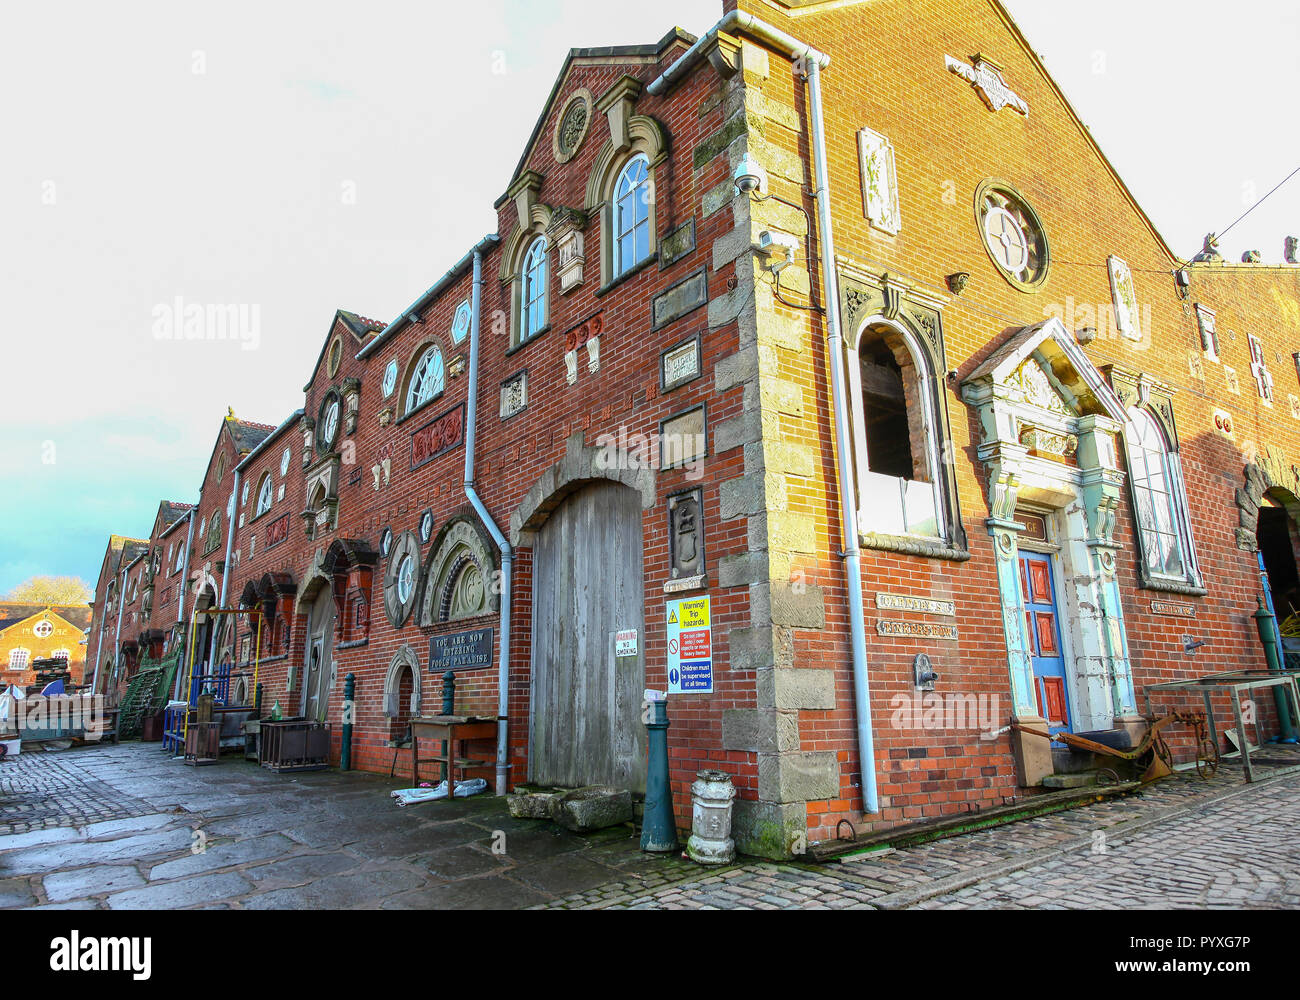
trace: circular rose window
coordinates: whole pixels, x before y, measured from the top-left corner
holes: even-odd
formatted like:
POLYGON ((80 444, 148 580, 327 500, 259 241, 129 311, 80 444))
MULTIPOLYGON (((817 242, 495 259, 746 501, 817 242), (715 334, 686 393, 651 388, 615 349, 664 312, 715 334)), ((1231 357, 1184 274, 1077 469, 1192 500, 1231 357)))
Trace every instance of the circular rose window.
POLYGON ((1050 250, 1041 222, 1033 209, 1011 186, 999 181, 986 181, 977 192, 975 206, 980 233, 987 252, 997 268, 1011 284, 1023 291, 1034 291, 1045 281, 1050 263, 1050 250))

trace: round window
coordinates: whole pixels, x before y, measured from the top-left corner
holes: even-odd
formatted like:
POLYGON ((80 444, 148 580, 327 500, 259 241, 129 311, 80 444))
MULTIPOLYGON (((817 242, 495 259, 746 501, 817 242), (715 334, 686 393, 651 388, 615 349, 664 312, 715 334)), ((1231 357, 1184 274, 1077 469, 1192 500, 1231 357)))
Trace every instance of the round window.
POLYGON ((1050 262, 1050 248, 1040 220, 1034 210, 1011 186, 999 181, 987 181, 979 187, 976 197, 976 213, 982 239, 992 261, 1007 280, 1022 291, 1035 291, 1046 279, 1050 262))
POLYGON ((47 620, 43 620, 34 626, 34 634, 39 638, 48 638, 54 631, 53 625, 47 620))
POLYGON ((409 602, 413 591, 415 562, 410 556, 403 556, 398 568, 396 580, 396 587, 398 599, 403 606, 409 602))
POLYGON ((338 397, 328 397, 321 412, 320 423, 319 449, 323 452, 329 450, 334 446, 338 430, 340 403, 338 397))

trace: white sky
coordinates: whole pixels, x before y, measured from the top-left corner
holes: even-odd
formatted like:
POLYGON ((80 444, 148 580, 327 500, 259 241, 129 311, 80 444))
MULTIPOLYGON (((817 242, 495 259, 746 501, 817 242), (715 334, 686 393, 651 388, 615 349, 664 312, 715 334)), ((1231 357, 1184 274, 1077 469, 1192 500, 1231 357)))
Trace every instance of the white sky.
MULTIPOLYGON (((157 2, 22 4, 7 9, 0 74, 5 155, 0 158, 0 297, 10 325, 0 457, 0 594, 33 573, 78 574, 93 582, 109 532, 147 536, 159 499, 193 500, 225 407, 248 419, 276 424, 295 409, 336 306, 389 321, 496 224, 492 204, 506 184, 569 47, 654 42, 675 23, 698 35, 718 19, 718 0, 659 0, 649 5, 599 0, 480 0, 472 4, 327 2, 183 4, 157 2), (256 351, 221 342, 158 341, 153 310, 179 297, 185 302, 256 305, 261 321, 256 351)), ((1207 231, 1222 229, 1300 163, 1300 134, 1294 118, 1300 9, 1292 0, 1226 5, 1216 0, 1007 0, 1012 13, 1176 253, 1193 254, 1207 231)), ((1235 261, 1250 247, 1279 262, 1284 235, 1300 233, 1300 178, 1294 180, 1224 240, 1224 255, 1235 261)))

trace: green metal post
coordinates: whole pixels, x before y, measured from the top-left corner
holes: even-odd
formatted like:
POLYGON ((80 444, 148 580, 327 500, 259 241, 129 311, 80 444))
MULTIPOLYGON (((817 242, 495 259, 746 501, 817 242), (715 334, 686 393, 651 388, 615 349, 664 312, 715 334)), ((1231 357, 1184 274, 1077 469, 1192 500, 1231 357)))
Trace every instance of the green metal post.
MULTIPOLYGON (((1268 611, 1262 594, 1258 600, 1258 608, 1254 615, 1270 672, 1278 674, 1284 673, 1281 649, 1275 616, 1268 611)), ((1285 743, 1298 743, 1295 727, 1292 721, 1292 707, 1287 693, 1281 687, 1274 687, 1275 702, 1280 722, 1280 732, 1279 741, 1285 743)), ((1238 735, 1243 741, 1247 738, 1244 732, 1238 735)))
POLYGON ((343 719, 340 770, 349 771, 351 767, 351 743, 353 727, 355 686, 355 673, 348 673, 345 679, 343 706, 343 719))
POLYGON ((255 693, 254 710, 254 720, 260 720, 262 712, 262 708, 264 692, 264 687, 263 683, 259 682, 256 687, 255 693))
POLYGON ((676 851, 679 847, 669 779, 667 731, 670 724, 667 716, 666 701, 651 702, 651 719, 646 723, 648 731, 648 765, 644 814, 640 846, 643 851, 661 853, 676 851))
MULTIPOLYGON (((443 676, 441 715, 450 716, 454 714, 455 692, 455 672, 449 669, 443 676)), ((447 768, 445 764, 440 765, 441 775, 441 780, 448 781, 447 768)), ((442 740, 440 744, 441 751, 445 757, 447 749, 446 742, 442 740)), ((452 797, 455 788, 448 788, 448 795, 452 797)))

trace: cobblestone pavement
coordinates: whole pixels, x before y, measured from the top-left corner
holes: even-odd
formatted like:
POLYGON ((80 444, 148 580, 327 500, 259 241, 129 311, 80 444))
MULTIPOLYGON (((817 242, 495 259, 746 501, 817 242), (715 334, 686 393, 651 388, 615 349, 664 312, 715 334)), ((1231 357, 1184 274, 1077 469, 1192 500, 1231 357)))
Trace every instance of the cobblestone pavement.
POLYGON ((158 744, 137 743, 45 753, 35 751, 0 760, 0 908, 149 909, 198 908, 409 908, 428 909, 528 907, 612 881, 633 881, 647 891, 699 871, 687 861, 642 855, 628 826, 581 838, 544 823, 510 819, 503 800, 490 795, 397 807, 388 793, 409 783, 366 773, 329 771, 278 775, 230 756, 215 766, 192 768, 161 753, 158 744))
MULTIPOLYGON (((677 857, 643 856, 629 827, 582 838, 537 821, 510 819, 501 800, 488 796, 397 808, 388 793, 405 783, 370 774, 327 772, 278 775, 231 757, 212 767, 192 768, 162 754, 154 743, 21 755, 0 761, 0 907, 107 908, 462 908, 799 909, 983 907, 1300 907, 1300 852, 1286 835, 1300 820, 1300 769, 1261 769, 1261 783, 1245 786, 1239 766, 1228 762, 1210 783, 1183 774, 1133 795, 849 863, 822 865, 749 862, 707 872, 677 857)), ((1269 749, 1279 764, 1300 761, 1300 752, 1269 749)))
MULTIPOLYGON (((1287 833, 1300 819, 1300 774, 1288 768, 1257 769, 1258 782, 1245 786, 1239 763, 1227 761, 1208 783, 1184 773, 1129 796, 898 851, 875 859, 828 865, 741 864, 647 891, 630 881, 603 886, 541 905, 545 908, 685 909, 1010 908, 1294 908, 1300 901, 1300 849, 1287 833)), ((1300 763, 1298 751, 1268 748, 1280 764, 1300 763)))

